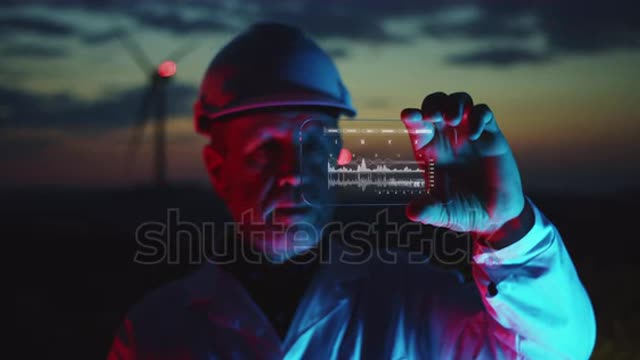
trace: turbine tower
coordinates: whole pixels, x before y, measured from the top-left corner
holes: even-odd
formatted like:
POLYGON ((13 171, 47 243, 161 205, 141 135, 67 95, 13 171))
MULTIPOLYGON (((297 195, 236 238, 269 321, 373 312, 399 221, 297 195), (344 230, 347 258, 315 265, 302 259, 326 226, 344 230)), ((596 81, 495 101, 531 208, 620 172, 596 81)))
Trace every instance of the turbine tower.
POLYGON ((130 36, 125 34, 119 38, 121 42, 127 52, 142 71, 149 76, 149 82, 142 99, 135 124, 132 129, 131 139, 128 147, 126 163, 128 173, 134 163, 136 154, 141 142, 149 118, 153 116, 153 142, 154 146, 153 157, 155 185, 163 188, 167 183, 166 123, 167 111, 167 97, 166 88, 170 81, 175 75, 177 71, 177 62, 196 49, 193 43, 189 43, 177 49, 156 66, 145 53, 140 45, 130 36))

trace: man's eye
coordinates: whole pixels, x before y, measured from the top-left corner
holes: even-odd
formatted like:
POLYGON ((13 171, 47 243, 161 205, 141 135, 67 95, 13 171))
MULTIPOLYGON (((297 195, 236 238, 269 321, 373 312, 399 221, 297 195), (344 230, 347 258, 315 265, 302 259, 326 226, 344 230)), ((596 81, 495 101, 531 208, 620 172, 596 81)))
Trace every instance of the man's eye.
POLYGON ((316 152, 320 151, 325 152, 331 152, 334 145, 333 143, 330 143, 329 139, 326 139, 320 136, 316 136, 318 137, 313 137, 303 143, 303 152, 316 152))
POLYGON ((269 161, 274 155, 277 150, 277 146, 273 144, 267 144, 262 146, 261 146, 250 154, 247 159, 250 166, 257 168, 262 168, 267 165, 269 161))
POLYGON ((321 149, 321 145, 314 141, 312 142, 305 142, 303 145, 303 152, 307 152, 308 153, 317 151, 321 149))

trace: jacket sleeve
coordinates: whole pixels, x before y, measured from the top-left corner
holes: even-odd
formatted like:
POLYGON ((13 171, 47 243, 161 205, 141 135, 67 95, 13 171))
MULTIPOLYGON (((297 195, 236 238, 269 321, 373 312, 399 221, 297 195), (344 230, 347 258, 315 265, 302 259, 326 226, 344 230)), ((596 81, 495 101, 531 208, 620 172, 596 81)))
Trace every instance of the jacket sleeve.
POLYGON ((135 352, 132 323, 127 317, 119 327, 115 335, 107 356, 107 360, 128 360, 135 359, 135 352))
MULTIPOLYGON (((528 198, 535 216, 535 223, 531 230, 519 241, 502 249, 495 250, 476 244, 474 249, 472 267, 473 277, 486 312, 477 317, 476 322, 484 322, 484 346, 489 347, 489 353, 502 354, 499 358, 532 359, 589 359, 594 346, 596 331, 595 318, 590 300, 577 274, 571 259, 556 228, 528 198)), ((475 332, 466 330, 460 336, 470 335, 475 332)))

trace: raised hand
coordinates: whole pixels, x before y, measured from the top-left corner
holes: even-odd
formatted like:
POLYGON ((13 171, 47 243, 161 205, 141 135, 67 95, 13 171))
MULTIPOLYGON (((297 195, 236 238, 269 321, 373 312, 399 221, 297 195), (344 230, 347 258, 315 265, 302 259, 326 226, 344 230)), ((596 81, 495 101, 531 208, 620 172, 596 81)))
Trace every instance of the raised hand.
POLYGON ((459 231, 478 233, 489 237, 505 227, 522 231, 522 216, 526 215, 526 222, 531 223, 531 211, 526 204, 518 168, 508 143, 498 126, 493 114, 486 104, 474 105, 471 96, 462 92, 448 95, 438 91, 424 98, 421 109, 407 108, 402 111, 401 118, 409 132, 416 160, 426 165, 430 158, 435 161, 435 177, 434 185, 429 194, 413 200, 407 207, 407 215, 411 220, 459 231))

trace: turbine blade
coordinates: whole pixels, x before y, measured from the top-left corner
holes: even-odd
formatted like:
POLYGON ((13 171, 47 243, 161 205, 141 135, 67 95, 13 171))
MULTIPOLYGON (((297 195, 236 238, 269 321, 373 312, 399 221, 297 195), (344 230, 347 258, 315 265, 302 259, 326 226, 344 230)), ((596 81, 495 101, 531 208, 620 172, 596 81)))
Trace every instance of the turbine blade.
POLYGON ((195 51, 199 46, 199 45, 194 42, 189 42, 171 52, 166 60, 170 60, 176 63, 177 63, 185 57, 195 51))
POLYGON ((150 59, 144 52, 141 46, 128 34, 125 36, 120 36, 119 38, 123 46, 127 52, 134 61, 143 72, 147 74, 153 70, 154 66, 150 59))

